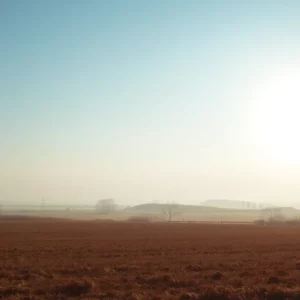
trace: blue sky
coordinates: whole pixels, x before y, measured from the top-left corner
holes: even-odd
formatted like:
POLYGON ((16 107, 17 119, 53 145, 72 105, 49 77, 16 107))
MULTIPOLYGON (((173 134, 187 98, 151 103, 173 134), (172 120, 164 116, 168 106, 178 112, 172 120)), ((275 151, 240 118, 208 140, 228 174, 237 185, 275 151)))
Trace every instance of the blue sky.
POLYGON ((30 0, 26 1, 2 0, 0 10, 0 85, 1 183, 0 197, 5 201, 39 201, 42 196, 52 201, 74 202, 87 201, 91 203, 102 197, 113 197, 122 202, 132 203, 155 200, 174 200, 189 203, 198 203, 209 198, 224 198, 270 202, 286 202, 286 197, 295 202, 300 193, 295 183, 300 167, 294 163, 288 166, 281 161, 268 161, 257 148, 258 139, 251 132, 253 119, 249 112, 249 95, 256 86, 261 75, 281 64, 292 64, 299 59, 300 4, 296 1, 133 1, 30 0))

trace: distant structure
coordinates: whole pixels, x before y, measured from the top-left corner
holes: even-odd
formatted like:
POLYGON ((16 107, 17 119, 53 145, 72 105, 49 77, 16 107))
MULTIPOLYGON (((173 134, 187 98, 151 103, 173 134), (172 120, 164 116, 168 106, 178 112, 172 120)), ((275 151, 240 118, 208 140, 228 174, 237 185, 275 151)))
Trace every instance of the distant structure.
POLYGON ((291 220, 296 219, 299 217, 299 211, 296 209, 292 207, 277 207, 273 206, 273 207, 266 208, 262 210, 261 214, 261 218, 266 220, 275 221, 291 220))
POLYGON ((117 206, 114 200, 115 199, 102 199, 98 201, 96 205, 96 212, 103 214, 107 214, 113 212, 115 212, 117 210, 117 206))
POLYGON ((251 210, 255 210, 259 209, 261 210, 273 206, 269 204, 260 203, 249 201, 231 200, 223 199, 217 200, 211 199, 213 200, 207 200, 200 204, 203 206, 206 206, 222 208, 227 209, 234 209, 251 210))

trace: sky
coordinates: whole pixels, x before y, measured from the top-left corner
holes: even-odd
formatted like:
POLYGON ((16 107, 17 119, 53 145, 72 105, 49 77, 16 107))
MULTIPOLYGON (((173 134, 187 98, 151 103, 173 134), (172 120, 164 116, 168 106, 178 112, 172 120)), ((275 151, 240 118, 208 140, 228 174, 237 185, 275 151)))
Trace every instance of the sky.
POLYGON ((47 203, 76 203, 93 204, 103 198, 114 198, 120 204, 135 204, 153 201, 175 201, 187 204, 198 204, 208 199, 227 199, 271 203, 288 206, 300 204, 300 144, 297 140, 300 124, 297 119, 300 79, 300 1, 181 0, 113 0, 109 1, 95 0, 27 0, 2 0, 0 8, 0 203, 39 203, 43 197, 47 203))

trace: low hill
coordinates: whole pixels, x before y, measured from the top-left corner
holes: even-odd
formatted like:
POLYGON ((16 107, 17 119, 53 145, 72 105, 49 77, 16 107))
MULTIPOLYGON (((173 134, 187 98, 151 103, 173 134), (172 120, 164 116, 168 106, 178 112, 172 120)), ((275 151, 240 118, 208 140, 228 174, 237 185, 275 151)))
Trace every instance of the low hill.
POLYGON ((214 207, 196 206, 191 205, 173 204, 164 204, 150 203, 147 203, 143 204, 127 208, 125 209, 128 211, 144 212, 151 213, 160 213, 164 211, 167 208, 171 207, 181 212, 182 213, 194 213, 215 212, 219 212, 225 210, 218 208, 214 207))
POLYGON ((294 208, 290 208, 286 207, 284 208, 252 209, 234 209, 205 206, 186 205, 176 204, 168 204, 148 203, 126 208, 127 213, 135 215, 139 215, 162 216, 170 207, 174 213, 174 220, 214 221, 252 222, 259 219, 269 219, 271 216, 277 219, 294 219, 300 217, 300 211, 294 208))

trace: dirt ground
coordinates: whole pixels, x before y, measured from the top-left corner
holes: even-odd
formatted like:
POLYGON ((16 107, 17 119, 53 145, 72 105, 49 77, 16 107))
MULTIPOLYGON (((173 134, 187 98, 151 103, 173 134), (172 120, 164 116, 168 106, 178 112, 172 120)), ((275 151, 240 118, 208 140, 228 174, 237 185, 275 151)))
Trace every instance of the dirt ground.
POLYGON ((187 224, 173 223, 144 223, 25 219, 23 220, 4 220, 0 222, 0 299, 135 299, 139 300, 146 299, 221 299, 300 299, 300 270, 296 270, 296 264, 300 259, 300 227, 288 226, 222 225, 187 224))

